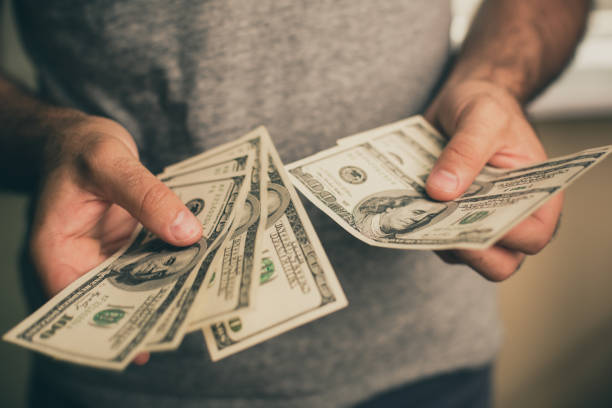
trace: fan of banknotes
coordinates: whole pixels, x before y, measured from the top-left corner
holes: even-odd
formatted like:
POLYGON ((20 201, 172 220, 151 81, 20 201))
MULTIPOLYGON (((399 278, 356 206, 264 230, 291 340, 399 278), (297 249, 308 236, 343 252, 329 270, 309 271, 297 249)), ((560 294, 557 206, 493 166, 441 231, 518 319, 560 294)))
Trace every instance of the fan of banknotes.
POLYGON ((203 236, 197 243, 184 248, 172 247, 142 228, 138 228, 127 245, 102 264, 78 279, 5 335, 4 339, 59 359, 108 369, 123 370, 138 352, 174 350, 187 332, 201 329, 212 360, 219 360, 346 306, 346 298, 291 182, 313 203, 355 237, 371 245, 404 249, 487 248, 547 200, 611 153, 612 146, 592 149, 522 168, 507 170, 485 167, 463 197, 447 202, 432 201, 425 193, 425 181, 447 140, 419 116, 339 140, 337 146, 288 165, 288 175, 264 127, 259 128, 244 137, 166 168, 159 178, 168 185, 203 224, 203 236))
POLYGON ((139 352, 177 349, 187 331, 202 330, 213 362, 346 306, 347 300, 314 230, 288 177, 265 128, 261 127, 237 140, 171 166, 158 176, 177 194, 203 224, 203 237, 196 243, 183 249, 169 245, 142 228, 137 229, 127 245, 106 261, 74 282, 5 335, 4 339, 62 360, 108 369, 122 370, 139 352))

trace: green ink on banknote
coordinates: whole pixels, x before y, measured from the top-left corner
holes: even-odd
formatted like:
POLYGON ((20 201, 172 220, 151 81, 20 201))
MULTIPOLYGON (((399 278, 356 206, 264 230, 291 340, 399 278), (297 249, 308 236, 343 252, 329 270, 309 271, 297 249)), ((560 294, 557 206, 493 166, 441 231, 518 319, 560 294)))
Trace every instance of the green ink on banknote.
POLYGON ((260 276, 260 285, 262 285, 268 282, 273 278, 275 270, 274 265, 271 259, 267 258, 263 258, 262 261, 262 268, 260 276))
POLYGON ((488 216, 490 213, 490 211, 478 211, 469 214, 462 218, 459 223, 460 225, 470 224, 481 220, 488 216))
POLYGON ((230 319, 228 322, 230 328, 233 332, 237 332, 241 330, 242 328, 242 323, 240 318, 238 317, 237 317, 230 319))
POLYGON ((93 320, 95 324, 99 325, 104 326, 116 323, 120 320, 125 316, 125 311, 118 309, 106 309, 97 313, 93 316, 93 320))

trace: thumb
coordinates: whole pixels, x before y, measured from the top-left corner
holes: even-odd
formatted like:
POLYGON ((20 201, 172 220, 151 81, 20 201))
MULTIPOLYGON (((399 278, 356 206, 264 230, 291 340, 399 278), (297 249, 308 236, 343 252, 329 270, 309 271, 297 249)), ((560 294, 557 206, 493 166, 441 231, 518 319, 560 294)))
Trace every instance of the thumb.
POLYGON ((468 124, 464 125, 460 124, 455 133, 440 155, 429 176, 426 185, 427 193, 434 199, 444 201, 455 199, 466 191, 487 162, 496 151, 498 146, 494 137, 495 131, 479 124, 468 124))
POLYGON ((104 198, 117 204, 124 208, 150 231, 172 245, 183 246, 193 244, 202 236, 202 225, 173 192, 144 167, 125 144, 115 139, 110 139, 97 149, 95 155, 90 155, 89 166, 94 179, 94 184, 101 189, 104 198))

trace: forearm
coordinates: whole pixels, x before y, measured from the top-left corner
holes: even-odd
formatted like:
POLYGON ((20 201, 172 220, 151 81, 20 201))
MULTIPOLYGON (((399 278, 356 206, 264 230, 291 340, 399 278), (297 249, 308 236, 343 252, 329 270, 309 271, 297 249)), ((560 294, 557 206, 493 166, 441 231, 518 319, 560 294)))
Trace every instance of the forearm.
POLYGON ((590 0, 489 0, 484 2, 475 19, 446 84, 452 84, 468 80, 481 80, 491 82, 504 88, 517 98, 519 102, 524 103, 534 96, 559 74, 570 59, 583 32, 590 4, 590 0))
POLYGON ((64 129, 83 119, 86 115, 72 109, 55 107, 40 101, 2 76, 0 76, 0 189, 5 188, 28 191, 35 187, 43 165, 45 157, 49 156, 49 140, 58 137, 64 129))

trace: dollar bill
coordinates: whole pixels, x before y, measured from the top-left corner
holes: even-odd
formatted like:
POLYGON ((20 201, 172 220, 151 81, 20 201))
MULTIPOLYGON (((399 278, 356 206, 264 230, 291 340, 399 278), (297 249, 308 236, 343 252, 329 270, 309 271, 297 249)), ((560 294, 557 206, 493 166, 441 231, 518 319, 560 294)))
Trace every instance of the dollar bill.
POLYGON ((165 243, 144 229, 139 228, 129 243, 116 254, 91 271, 79 278, 5 335, 4 339, 59 359, 97 367, 118 370, 123 369, 142 348, 143 343, 166 310, 173 302, 192 273, 197 270, 217 238, 222 235, 231 219, 226 210, 236 190, 246 179, 245 174, 227 179, 173 185, 173 190, 203 224, 203 237, 196 243, 184 248, 178 248, 165 243))
POLYGON ((239 351, 345 306, 346 299, 312 227, 285 172, 265 128, 261 127, 241 138, 168 167, 157 177, 169 186, 202 222, 204 234, 196 244, 183 248, 172 247, 140 227, 127 245, 100 265, 77 280, 5 335, 4 339, 59 359, 97 367, 118 370, 123 369, 139 352, 168 350, 177 348, 187 330, 215 327, 216 337, 209 336, 207 343, 214 360, 239 351), (236 330, 236 317, 244 320, 244 330, 236 330), (226 338, 218 337, 224 328, 234 333, 226 338), (275 312, 266 311, 272 303, 275 312))
POLYGON ((347 300, 312 226, 290 182, 276 151, 270 142, 270 161, 268 171, 268 214, 262 254, 262 264, 258 282, 258 294, 254 308, 227 315, 203 328, 204 337, 213 362, 219 360, 346 306, 347 300))
MULTIPOLYGON (((405 173, 412 176, 416 184, 424 187, 428 176, 448 140, 434 128, 421 116, 413 116, 413 117, 358 134, 340 139, 336 142, 341 146, 352 146, 366 143, 405 173)), ((501 174, 502 170, 486 165, 476 179, 476 183, 501 174)))
POLYGON ((266 143, 270 142, 265 128, 259 128, 241 139, 245 143, 252 145, 255 158, 249 192, 246 198, 246 202, 237 215, 237 227, 223 245, 218 256, 210 267, 206 279, 205 285, 200 288, 196 299, 189 315, 189 321, 192 328, 202 327, 208 321, 222 314, 251 307, 256 294, 257 284, 252 280, 260 268, 262 239, 265 228, 267 213, 260 210, 266 205, 267 153, 266 143))
MULTIPOLYGON (((166 309, 164 313, 148 336, 144 346, 147 351, 156 351, 171 350, 178 347, 186 331, 186 317, 199 287, 206 275, 220 248, 228 241, 228 237, 232 235, 236 229, 237 219, 239 219, 239 209, 243 207, 245 202, 247 193, 250 187, 251 174, 253 170, 254 155, 249 155, 246 161, 245 171, 238 173, 231 172, 223 174, 226 179, 230 177, 235 181, 233 190, 216 192, 227 196, 223 210, 222 217, 232 222, 224 222, 224 228, 215 233, 215 240, 209 244, 209 250, 204 259, 195 272, 190 274, 185 283, 180 289, 172 302, 166 309)), ((199 183, 197 178, 202 176, 202 172, 198 168, 191 173, 182 173, 179 181, 175 180, 168 185, 172 187, 177 183, 199 183)))
POLYGON ((420 121, 407 123, 402 122, 375 131, 371 137, 367 134, 345 140, 342 145, 316 154, 287 166, 295 186, 310 200, 352 235, 371 245, 404 249, 444 249, 461 248, 484 249, 491 245, 551 197, 566 187, 579 176, 603 159, 610 151, 610 146, 594 149, 511 171, 487 168, 461 198, 445 203, 428 199, 423 186, 426 177, 441 150, 435 151, 437 140, 430 128, 413 126, 420 121), (419 128, 424 129, 422 137, 417 134, 419 128))
POLYGON ((193 169, 206 166, 212 163, 226 160, 248 154, 253 149, 253 145, 247 141, 255 135, 266 132, 265 127, 261 126, 251 132, 233 141, 215 147, 168 166, 164 169, 163 174, 170 174, 179 173, 184 170, 189 169, 193 169))
MULTIPOLYGON (((222 241, 219 247, 210 252, 197 273, 183 288, 181 294, 161 324, 156 329, 146 347, 148 351, 159 351, 175 349, 179 344, 185 333, 194 329, 186 324, 195 320, 201 323, 205 320, 225 312, 249 307, 254 296, 251 276, 259 262, 261 249, 261 240, 256 237, 261 234, 259 210, 261 206, 261 201, 265 199, 261 192, 262 172, 266 169, 263 157, 264 152, 261 135, 266 132, 264 128, 259 128, 239 140, 236 151, 242 153, 246 151, 250 153, 247 165, 249 169, 250 182, 244 196, 235 201, 237 209, 234 224, 222 241)), ((203 174, 199 169, 204 162, 199 160, 196 165, 184 166, 177 172, 171 172, 173 178, 177 174, 193 171, 192 176, 197 177, 203 174)))
POLYGON ((342 138, 337 140, 337 144, 342 146, 346 145, 348 146, 361 143, 365 141, 370 141, 375 140, 381 137, 385 138, 397 132, 406 134, 413 139, 426 150, 437 157, 439 155, 446 144, 447 139, 436 130, 426 119, 419 115, 417 115, 373 129, 353 135, 342 138))
POLYGON ((246 169, 250 154, 249 150, 244 152, 238 152, 236 156, 226 157, 205 163, 197 163, 196 165, 175 170, 176 171, 165 171, 156 177, 166 184, 176 184, 185 181, 192 181, 196 180, 200 181, 212 179, 217 179, 226 175, 240 172, 246 169))

